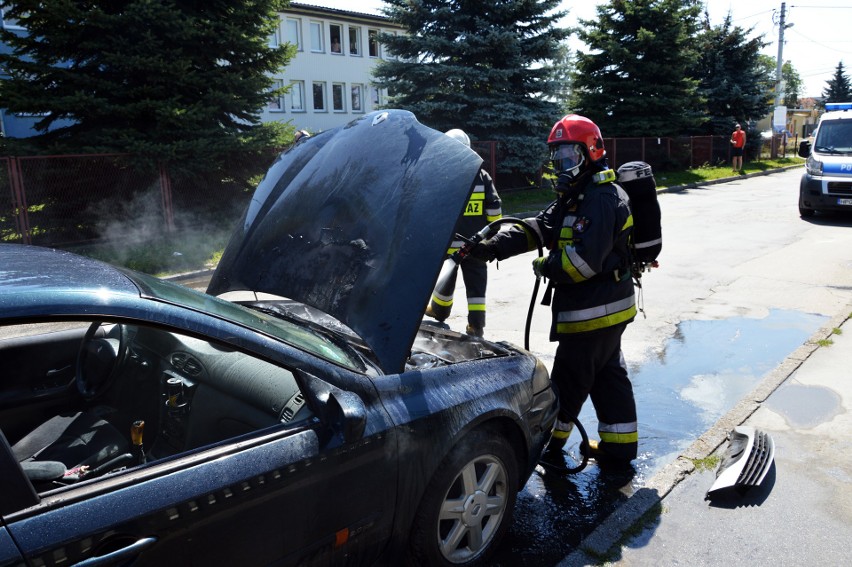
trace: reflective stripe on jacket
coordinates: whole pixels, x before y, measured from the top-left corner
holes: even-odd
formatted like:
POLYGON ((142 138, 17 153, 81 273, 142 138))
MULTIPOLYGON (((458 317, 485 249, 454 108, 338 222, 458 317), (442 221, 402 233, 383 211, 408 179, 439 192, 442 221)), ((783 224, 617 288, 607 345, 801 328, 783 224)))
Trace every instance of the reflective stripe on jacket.
MULTIPOLYGON (((532 219, 526 219, 539 234, 549 250, 543 272, 554 288, 552 307, 553 316, 550 337, 554 341, 567 334, 585 333, 632 321, 637 313, 633 285, 629 268, 629 251, 628 244, 633 225, 628 195, 615 183, 589 184, 584 188, 580 199, 564 212, 556 201, 532 219)), ((519 226, 492 237, 496 245, 498 260, 536 248, 533 239, 519 226)))
MULTIPOLYGON (((455 227, 454 234, 460 234, 465 237, 471 237, 489 223, 502 218, 501 202, 492 179, 485 170, 480 170, 474 184, 472 193, 455 227)), ((454 238, 447 253, 452 254, 465 243, 461 240, 454 238)))

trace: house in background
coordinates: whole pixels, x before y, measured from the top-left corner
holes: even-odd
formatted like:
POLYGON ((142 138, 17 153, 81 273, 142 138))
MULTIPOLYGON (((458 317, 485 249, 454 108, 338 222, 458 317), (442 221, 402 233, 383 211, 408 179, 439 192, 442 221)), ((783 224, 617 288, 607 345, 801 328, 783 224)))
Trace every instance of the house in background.
POLYGON ((283 96, 272 98, 260 117, 262 121, 290 121, 296 128, 316 132, 336 127, 377 108, 385 102, 387 93, 371 85, 372 72, 376 64, 387 55, 378 39, 381 33, 397 34, 404 33, 404 28, 392 23, 386 17, 343 10, 317 7, 292 1, 289 8, 281 13, 277 37, 271 39, 275 44, 292 43, 298 51, 287 67, 274 77, 277 86, 289 87, 289 92, 283 96))
MULTIPOLYGON (((0 135, 5 136, 22 138, 31 136, 35 133, 34 124, 44 115, 22 114, 14 114, 10 113, 4 108, 0 108, 0 135)), ((26 33, 26 29, 18 24, 17 20, 6 18, 2 7, 0 7, 0 24, 5 29, 15 34, 22 35, 26 33)), ((11 47, 0 41, 0 52, 5 53, 11 52, 11 47)), ((4 80, 7 75, 4 68, 0 68, 0 80, 4 80)), ((56 122, 56 127, 67 125, 71 121, 65 120, 56 122)))
MULTIPOLYGON (((385 101, 387 93, 372 86, 371 81, 372 71, 377 62, 387 56, 378 38, 380 33, 403 33, 403 29, 381 16, 291 2, 290 7, 279 14, 279 26, 270 40, 272 45, 294 44, 298 51, 287 67, 273 76, 276 87, 289 86, 289 92, 279 97, 272 97, 259 116, 262 122, 282 121, 291 123, 297 129, 305 129, 313 133, 336 127, 375 109, 385 101)), ((10 137, 28 137, 34 134, 33 124, 38 120, 38 116, 11 114, 0 108, 0 133, 10 137)), ((2 26, 17 33, 27 33, 16 21, 2 18, 2 26)), ((0 43, 0 49, 9 50, 8 46, 0 43)), ((0 81, 4 77, 0 69, 0 81)))

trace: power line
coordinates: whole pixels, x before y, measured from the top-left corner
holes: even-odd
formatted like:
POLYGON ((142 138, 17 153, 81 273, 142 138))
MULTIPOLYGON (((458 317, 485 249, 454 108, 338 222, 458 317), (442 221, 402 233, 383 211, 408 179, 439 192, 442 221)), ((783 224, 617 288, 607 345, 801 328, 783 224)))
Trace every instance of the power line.
MULTIPOLYGON (((796 30, 790 30, 791 32, 809 42, 819 46, 823 48, 843 54, 852 54, 852 50, 843 50, 835 48, 829 46, 814 40, 800 33, 796 30)), ((844 41, 844 43, 848 43, 848 41, 844 41)))

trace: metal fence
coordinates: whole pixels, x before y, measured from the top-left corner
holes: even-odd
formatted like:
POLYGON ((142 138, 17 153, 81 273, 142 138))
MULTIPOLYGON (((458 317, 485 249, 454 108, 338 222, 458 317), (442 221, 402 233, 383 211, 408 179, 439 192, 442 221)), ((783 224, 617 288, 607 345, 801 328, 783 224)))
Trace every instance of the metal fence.
POLYGON ((227 214, 230 223, 235 210, 241 211, 251 194, 244 179, 262 174, 271 162, 268 156, 242 163, 237 174, 224 179, 216 175, 176 176, 162 166, 140 167, 126 154, 0 157, 0 195, 9 195, 8 201, 0 198, 0 242, 14 242, 61 247, 110 240, 137 239, 156 234, 171 233, 195 225, 213 222, 227 214))
MULTIPOLYGON (((253 160, 235 160, 234 175, 224 179, 215 175, 190 177, 171 174, 166 167, 139 168, 128 155, 74 155, 0 158, 0 195, 9 195, 8 201, 0 198, 0 242, 16 242, 61 247, 104 241, 138 240, 211 223, 233 223, 235 215, 244 208, 252 188, 245 180, 263 173, 274 157, 271 153, 253 160)), ((726 135, 682 138, 610 138, 605 140, 610 165, 615 168, 629 161, 645 161, 658 171, 730 163, 730 143, 726 135)), ((746 160, 794 154, 799 138, 776 138, 750 141, 746 160)), ((494 141, 474 142, 473 147, 483 158, 485 169, 489 171, 502 189, 499 174, 499 144, 494 141)))

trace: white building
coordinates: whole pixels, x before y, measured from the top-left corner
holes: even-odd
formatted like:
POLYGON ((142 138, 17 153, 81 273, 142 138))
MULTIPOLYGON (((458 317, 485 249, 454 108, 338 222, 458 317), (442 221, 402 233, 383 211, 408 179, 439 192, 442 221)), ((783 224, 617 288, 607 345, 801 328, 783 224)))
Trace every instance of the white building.
POLYGON ((272 99, 260 117, 263 122, 288 121, 298 129, 305 129, 313 133, 336 127, 375 109, 385 102, 386 92, 375 88, 371 83, 372 71, 378 61, 387 56, 378 40, 379 33, 404 33, 403 29, 384 17, 343 10, 317 7, 292 1, 288 10, 281 12, 277 36, 271 39, 273 44, 291 43, 296 46, 298 52, 282 72, 274 76, 277 86, 290 86, 289 93, 272 99))

